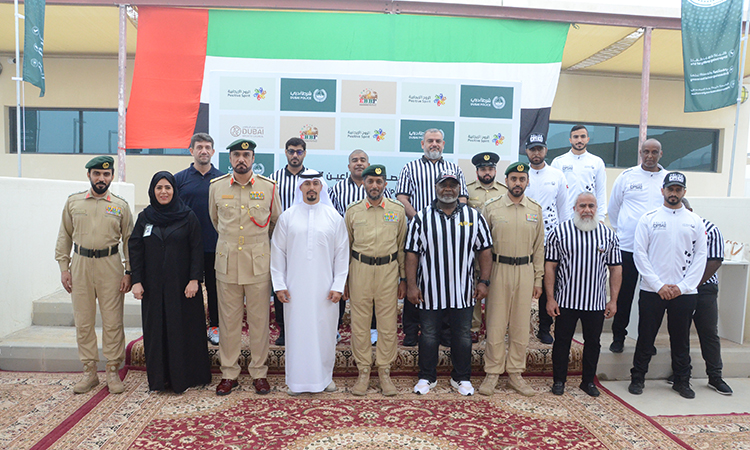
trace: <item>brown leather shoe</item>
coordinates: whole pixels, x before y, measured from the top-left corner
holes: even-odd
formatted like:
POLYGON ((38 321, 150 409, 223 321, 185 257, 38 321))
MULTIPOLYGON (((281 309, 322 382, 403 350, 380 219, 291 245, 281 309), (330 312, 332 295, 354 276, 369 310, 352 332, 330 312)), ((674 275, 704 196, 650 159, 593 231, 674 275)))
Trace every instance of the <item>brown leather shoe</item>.
POLYGON ((217 386, 216 391, 217 395, 227 395, 231 392, 233 388, 239 387, 239 384, 237 380, 221 379, 220 383, 217 386))
POLYGON ((253 385, 257 394, 264 395, 270 393, 271 388, 266 378, 260 378, 253 381, 253 385))

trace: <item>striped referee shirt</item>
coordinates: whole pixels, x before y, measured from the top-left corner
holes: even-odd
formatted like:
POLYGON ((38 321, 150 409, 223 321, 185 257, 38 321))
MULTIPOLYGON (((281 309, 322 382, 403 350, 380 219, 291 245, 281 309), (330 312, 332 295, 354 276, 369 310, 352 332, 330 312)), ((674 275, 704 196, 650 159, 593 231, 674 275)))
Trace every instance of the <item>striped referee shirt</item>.
POLYGON ((282 212, 286 210, 293 205, 296 186, 298 179, 298 174, 303 172, 307 169, 303 166, 297 175, 291 173, 288 169, 288 165, 272 173, 269 177, 271 180, 275 181, 282 208, 282 212))
POLYGON ((429 206, 436 197, 435 184, 437 177, 443 172, 453 172, 458 174, 460 181, 460 192, 458 196, 468 198, 468 192, 464 175, 458 164, 446 161, 442 158, 434 163, 424 157, 407 163, 400 172, 396 195, 407 195, 411 204, 415 211, 420 211, 429 206))
MULTIPOLYGON (((366 197, 366 192, 363 184, 358 186, 352 179, 350 175, 347 179, 337 182, 334 186, 329 189, 329 196, 334 207, 338 211, 340 215, 344 216, 349 205, 366 197)), ((386 188, 382 194, 387 198, 393 198, 392 193, 386 188)))
POLYGON ((417 277, 417 282, 425 301, 417 306, 421 309, 436 310, 473 307, 475 300, 473 296, 473 278, 475 253, 492 247, 492 240, 489 228, 485 220, 477 210, 459 202, 452 214, 448 216, 434 203, 418 212, 409 225, 405 245, 405 251, 420 255, 417 277))
POLYGON ((545 250, 545 260, 558 263, 555 284, 555 299, 561 308, 590 311, 604 310, 606 305, 606 290, 607 266, 622 265, 619 241, 615 232, 599 222, 595 230, 584 232, 577 228, 571 219, 560 224, 550 232, 545 250))
MULTIPOLYGON (((724 240, 719 228, 709 221, 703 218, 703 221, 706 228, 707 240, 707 260, 724 260, 724 240)), ((718 277, 716 273, 703 284, 718 284, 718 277)))

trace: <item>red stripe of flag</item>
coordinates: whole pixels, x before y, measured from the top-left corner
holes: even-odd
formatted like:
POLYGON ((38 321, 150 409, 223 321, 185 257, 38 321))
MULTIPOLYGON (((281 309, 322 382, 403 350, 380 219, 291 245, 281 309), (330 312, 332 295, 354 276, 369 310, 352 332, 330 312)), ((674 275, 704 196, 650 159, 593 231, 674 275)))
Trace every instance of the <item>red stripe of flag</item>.
POLYGON ((126 119, 126 148, 187 148, 194 130, 199 109, 205 62, 209 15, 207 9, 188 9, 153 7, 139 7, 137 48, 131 92, 126 119))

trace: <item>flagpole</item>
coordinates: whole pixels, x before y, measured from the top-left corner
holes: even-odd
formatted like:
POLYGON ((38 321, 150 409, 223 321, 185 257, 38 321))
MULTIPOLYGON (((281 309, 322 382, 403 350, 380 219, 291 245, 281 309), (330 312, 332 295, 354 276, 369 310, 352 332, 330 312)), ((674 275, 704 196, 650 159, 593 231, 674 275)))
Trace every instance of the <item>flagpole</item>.
POLYGON ((19 14, 19 7, 18 0, 14 0, 15 24, 15 57, 16 75, 13 79, 16 83, 16 127, 17 149, 18 177, 22 177, 22 160, 21 155, 22 151, 21 146, 21 100, 20 91, 22 79, 20 72, 20 48, 19 25, 19 18, 23 18, 25 17, 19 14))
POLYGON ((733 135, 733 140, 731 156, 729 167, 729 179, 728 184, 727 197, 731 197, 731 192, 733 179, 734 165, 738 135, 739 118, 742 90, 742 85, 744 78, 744 71, 748 42, 748 16, 747 12, 746 1, 743 0, 743 10, 742 17, 744 21, 744 39, 743 37, 742 26, 740 30, 740 36, 741 40, 740 45, 740 49, 742 53, 738 93, 736 105, 736 112, 733 135))

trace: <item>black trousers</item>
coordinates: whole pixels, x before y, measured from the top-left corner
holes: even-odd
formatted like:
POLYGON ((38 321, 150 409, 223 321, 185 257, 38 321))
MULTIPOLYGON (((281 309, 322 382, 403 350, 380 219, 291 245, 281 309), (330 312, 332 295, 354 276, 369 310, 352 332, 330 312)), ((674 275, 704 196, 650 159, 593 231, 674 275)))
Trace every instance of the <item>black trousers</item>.
POLYGON ((579 319, 581 321, 583 334, 584 344, 582 364, 582 379, 584 383, 593 382, 595 377, 601 348, 600 341, 604 320, 604 310, 590 311, 564 308, 560 308, 560 315, 555 318, 555 339, 552 352, 553 370, 553 380, 566 382, 571 342, 579 319))
POLYGON ((612 322, 613 341, 624 341, 627 334, 627 327, 629 323, 632 305, 639 274, 635 265, 632 252, 621 251, 622 259, 622 282, 617 301, 617 311, 612 322))
POLYGON ((639 295, 639 316, 638 337, 631 372, 631 380, 644 381, 652 355, 655 339, 661 325, 666 310, 672 361, 672 369, 675 376, 675 382, 689 381, 691 368, 690 349, 690 328, 697 301, 698 295, 682 295, 671 300, 662 300, 657 293, 640 290, 639 295))
POLYGON ((207 298, 209 322, 209 327, 219 327, 218 303, 217 288, 215 269, 215 252, 204 252, 204 281, 207 293, 207 298))
MULTIPOLYGON (((542 293, 538 299, 539 315, 539 331, 542 332, 542 331, 549 332, 554 319, 547 313, 546 308, 547 298, 546 289, 543 283, 542 289, 542 293)), ((557 336, 557 330, 556 333, 557 336)))
POLYGON ((721 378, 723 366, 721 356, 720 339, 718 335, 718 305, 717 301, 718 291, 718 285, 712 283, 703 285, 698 288, 698 293, 695 312, 694 311, 693 319, 699 338, 702 356, 705 362, 706 368, 706 373, 709 378, 721 378))
POLYGON ((402 325, 403 331, 406 336, 412 336, 416 338, 418 336, 420 328, 420 320, 419 309, 407 299, 404 299, 404 304, 402 316, 402 325))
POLYGON ((465 308, 457 309, 453 308, 438 310, 418 310, 422 332, 419 339, 418 361, 419 373, 418 377, 433 382, 437 380, 437 370, 439 346, 445 331, 445 322, 449 323, 451 348, 450 356, 453 366, 451 377, 456 381, 469 381, 471 373, 472 344, 471 339, 471 325, 474 307, 472 306, 465 308))

